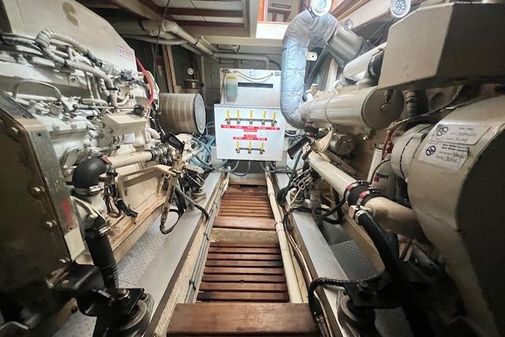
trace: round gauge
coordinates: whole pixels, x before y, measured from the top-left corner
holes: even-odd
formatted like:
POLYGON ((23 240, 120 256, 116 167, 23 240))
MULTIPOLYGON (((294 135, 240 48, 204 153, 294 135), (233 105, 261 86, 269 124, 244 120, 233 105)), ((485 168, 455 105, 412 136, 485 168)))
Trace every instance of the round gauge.
POLYGON ((192 76, 193 74, 194 76, 194 69, 190 67, 186 69, 188 70, 187 71, 188 75, 192 76))
POLYGON ((332 2, 331 0, 311 0, 310 2, 309 9, 313 14, 317 16, 321 16, 329 12, 330 8, 331 8, 332 2))
POLYGON ((354 25, 353 21, 351 19, 347 19, 344 23, 345 28, 350 31, 351 30, 353 29, 354 25))
POLYGON ((392 0, 391 3, 390 7, 390 11, 393 16, 397 18, 402 18, 408 14, 410 10, 411 4, 411 0, 392 0))

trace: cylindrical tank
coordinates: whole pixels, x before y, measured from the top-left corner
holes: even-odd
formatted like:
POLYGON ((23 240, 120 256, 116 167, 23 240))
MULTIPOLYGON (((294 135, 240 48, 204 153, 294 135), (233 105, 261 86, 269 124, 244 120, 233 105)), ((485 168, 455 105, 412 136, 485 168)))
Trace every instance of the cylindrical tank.
POLYGON ((234 102, 237 100, 238 94, 238 78, 236 74, 232 73, 227 73, 224 78, 224 90, 226 102, 234 102))
POLYGON ((201 133, 204 131, 206 122, 206 116, 204 100, 200 94, 180 94, 164 93, 160 95, 160 119, 163 129, 177 133, 201 133))
POLYGON ((320 124, 332 124, 344 126, 359 127, 366 127, 378 130, 385 128, 392 122, 399 118, 404 106, 403 95, 398 91, 391 91, 389 95, 384 90, 380 90, 375 87, 358 88, 357 86, 340 88, 333 92, 328 92, 319 94, 311 101, 306 103, 300 107, 302 117, 307 123, 312 123, 316 126, 320 124))

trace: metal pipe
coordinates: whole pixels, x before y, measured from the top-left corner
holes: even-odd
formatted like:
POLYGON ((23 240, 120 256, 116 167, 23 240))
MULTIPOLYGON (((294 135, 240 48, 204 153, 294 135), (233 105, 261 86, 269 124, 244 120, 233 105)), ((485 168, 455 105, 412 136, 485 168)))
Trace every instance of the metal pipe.
POLYGON ((399 118, 403 109, 403 98, 401 94, 396 91, 391 94, 389 98, 386 98, 386 92, 375 87, 370 87, 360 88, 356 86, 337 89, 333 92, 322 92, 311 101, 303 104, 298 110, 302 119, 306 122, 321 126, 329 124, 334 124, 344 126, 368 128, 379 130, 387 127, 390 123, 399 118))
POLYGON ((153 153, 149 151, 140 151, 136 152, 107 157, 106 159, 110 164, 111 168, 118 168, 130 165, 135 164, 151 161, 153 158, 153 153))
POLYGON ((265 174, 268 197, 270 202, 275 221, 276 222, 275 226, 282 258, 290 302, 293 303, 303 303, 302 295, 300 291, 292 257, 290 252, 287 238, 282 221, 282 217, 277 204, 273 184, 267 172, 265 174))
POLYGON ((373 56, 381 50, 385 49, 387 42, 380 45, 361 55, 346 64, 343 70, 343 74, 345 78, 356 82, 362 80, 366 75, 368 68, 370 62, 373 56))
POLYGON ((320 154, 313 152, 311 152, 308 157, 308 161, 310 166, 320 175, 322 179, 326 181, 336 190, 339 195, 343 196, 346 190, 349 185, 356 181, 356 179, 339 169, 332 164, 320 154))
POLYGON ((125 38, 127 38, 146 42, 153 43, 157 43, 160 45, 170 45, 168 46, 177 45, 182 45, 186 43, 186 41, 179 39, 174 40, 160 39, 158 40, 157 38, 144 36, 128 34, 124 34, 126 35, 121 35, 125 38))
MULTIPOLYGON (((369 209, 374 216, 383 224, 385 228, 399 234, 406 235, 426 242, 426 238, 422 229, 413 210, 384 197, 376 197, 370 199, 361 206, 369 209)), ((352 183, 356 182, 356 179, 347 174, 333 165, 322 155, 317 153, 311 152, 308 157, 309 165, 327 182, 343 197, 347 189, 352 183)))

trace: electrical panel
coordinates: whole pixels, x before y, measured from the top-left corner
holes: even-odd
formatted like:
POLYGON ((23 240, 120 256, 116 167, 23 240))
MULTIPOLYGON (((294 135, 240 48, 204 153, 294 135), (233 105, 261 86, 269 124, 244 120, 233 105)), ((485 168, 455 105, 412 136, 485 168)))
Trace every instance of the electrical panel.
POLYGON ((238 69, 222 68, 220 71, 220 80, 221 86, 220 90, 221 96, 220 104, 243 105, 257 105, 272 107, 280 106, 280 84, 281 72, 277 70, 245 69, 238 69))
POLYGON ((243 105, 216 104, 214 107, 215 115, 216 145, 218 159, 250 160, 257 161, 278 161, 282 160, 283 149, 284 145, 284 136, 286 123, 278 107, 263 107, 243 105))

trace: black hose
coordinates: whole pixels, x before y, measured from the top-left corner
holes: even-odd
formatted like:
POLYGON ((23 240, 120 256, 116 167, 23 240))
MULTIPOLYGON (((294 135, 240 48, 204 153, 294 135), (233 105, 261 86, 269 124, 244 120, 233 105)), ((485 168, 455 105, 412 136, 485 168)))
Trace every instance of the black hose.
POLYGON ((392 287, 401 303, 407 319, 411 326, 413 335, 417 337, 428 337, 433 336, 433 331, 428 317, 424 309, 420 303, 406 274, 397 253, 391 246, 388 238, 382 229, 368 212, 360 211, 357 216, 357 221, 363 228, 371 239, 385 267, 386 272, 390 276, 392 287))
POLYGON ((90 157, 79 162, 74 171, 72 177, 72 183, 75 188, 83 189, 87 189, 92 186, 95 186, 99 184, 99 176, 107 171, 107 164, 99 157, 94 157, 90 157))
POLYGON ((208 212, 203 207, 198 204, 192 199, 188 196, 181 190, 179 186, 176 186, 175 189, 176 193, 177 193, 181 196, 192 205, 199 210, 200 210, 205 217, 207 221, 210 219, 210 216, 208 212))
POLYGON ((85 238, 88 248, 90 254, 94 264, 96 266, 100 269, 104 282, 105 288, 118 288, 119 284, 118 279, 117 263, 114 257, 103 218, 99 217, 96 218, 91 226, 85 230, 85 238))

